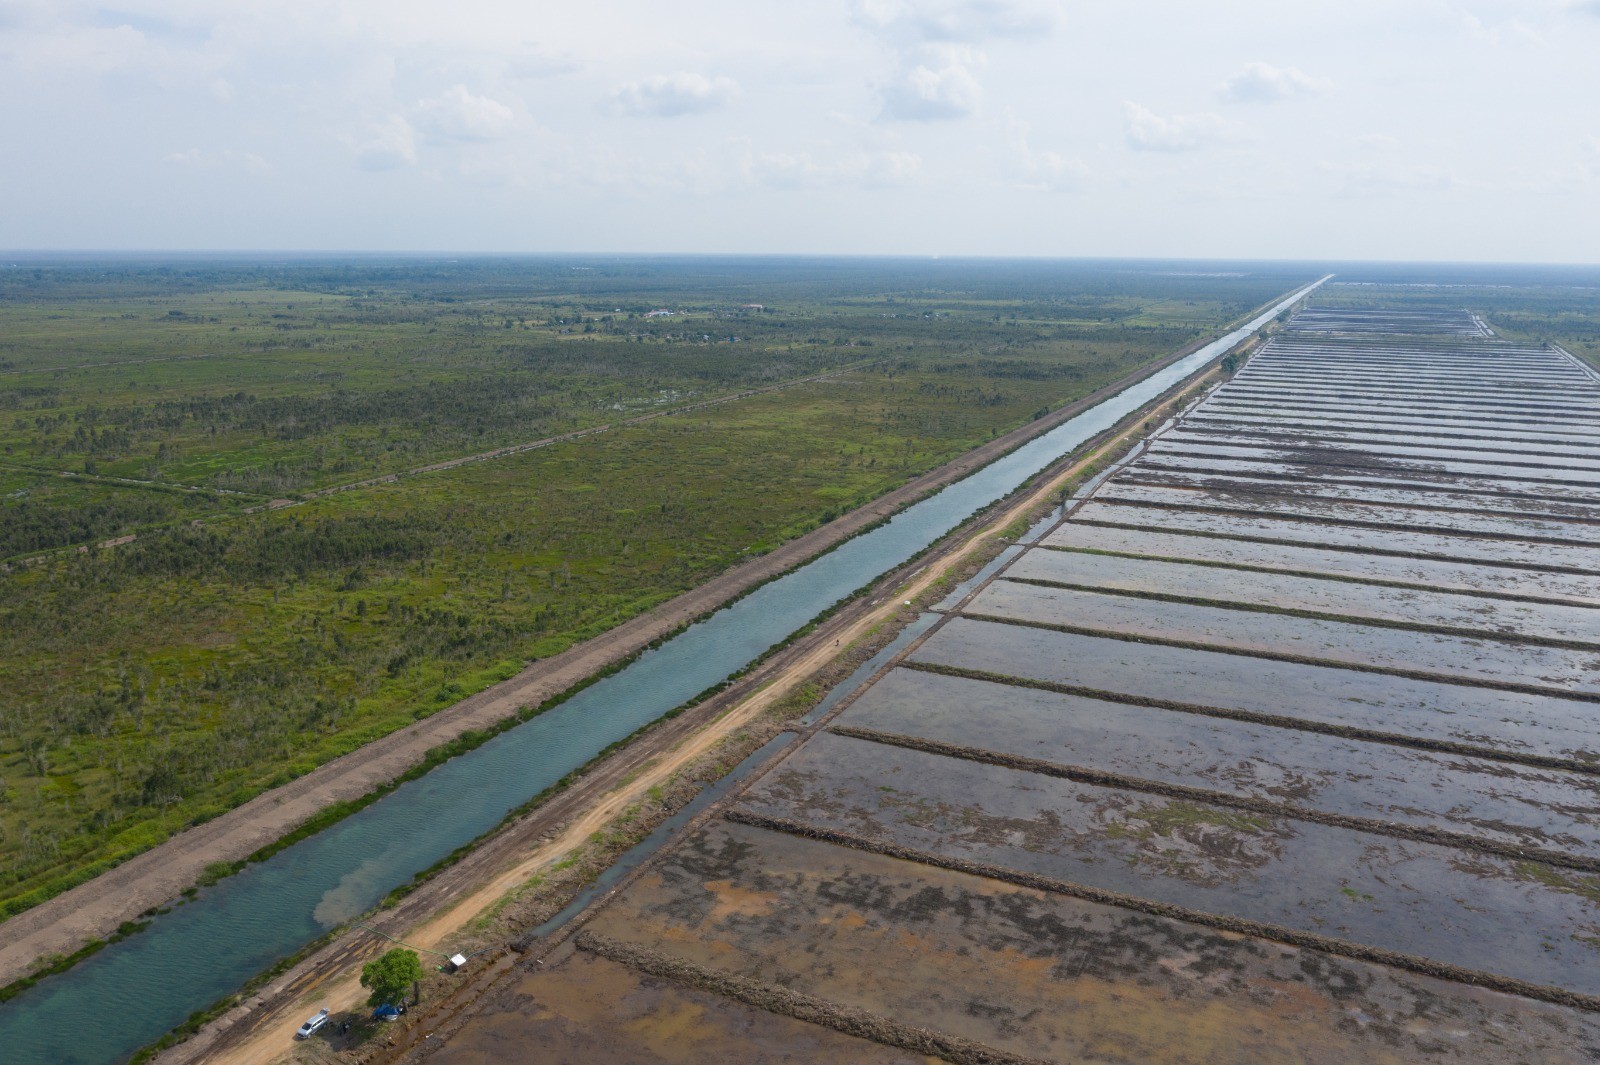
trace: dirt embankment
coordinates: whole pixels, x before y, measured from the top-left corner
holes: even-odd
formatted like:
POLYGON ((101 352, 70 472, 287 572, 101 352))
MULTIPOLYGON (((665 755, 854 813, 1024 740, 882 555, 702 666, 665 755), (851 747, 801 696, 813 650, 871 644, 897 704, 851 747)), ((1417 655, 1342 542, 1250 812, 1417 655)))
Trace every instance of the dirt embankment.
POLYGON ((425 719, 327 763, 295 781, 264 794, 207 823, 188 830, 92 880, 4 922, 5 938, 0 947, 0 985, 22 976, 42 957, 69 953, 150 909, 168 902, 199 879, 209 864, 239 860, 280 838, 328 806, 358 798, 405 773, 431 750, 470 730, 488 729, 528 706, 538 705, 771 579, 812 559, 933 491, 962 478, 1141 379, 1186 356, 1207 341, 1200 340, 1037 420, 999 437, 907 483, 872 502, 773 550, 563 653, 535 663, 514 676, 425 719))

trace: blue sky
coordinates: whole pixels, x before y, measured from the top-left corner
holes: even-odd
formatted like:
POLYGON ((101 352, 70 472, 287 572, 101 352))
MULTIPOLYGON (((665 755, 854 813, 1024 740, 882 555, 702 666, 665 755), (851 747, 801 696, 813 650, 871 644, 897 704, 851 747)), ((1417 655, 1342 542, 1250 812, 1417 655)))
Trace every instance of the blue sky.
POLYGON ((1076 255, 1600 261, 1600 0, 1372 0, 1184 3, 1075 0, 914 0, 493 2, 130 0, 108 7, 68 0, 0 0, 0 247, 19 249, 284 249, 1076 255))

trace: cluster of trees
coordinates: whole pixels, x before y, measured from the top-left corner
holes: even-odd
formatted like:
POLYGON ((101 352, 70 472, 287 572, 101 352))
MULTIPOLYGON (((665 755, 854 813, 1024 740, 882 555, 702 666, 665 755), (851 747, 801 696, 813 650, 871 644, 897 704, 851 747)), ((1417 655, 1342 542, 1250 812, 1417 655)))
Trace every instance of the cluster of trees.
POLYGON ((86 595, 120 590, 141 578, 179 577, 193 579, 207 578, 241 584, 276 584, 337 568, 358 572, 365 563, 422 558, 439 546, 443 530, 439 521, 403 515, 365 518, 329 518, 309 522, 296 515, 283 520, 172 526, 151 531, 128 544, 92 560, 82 559, 61 572, 86 595))
POLYGON ((363 965, 359 983, 370 991, 368 1006, 400 1005, 424 976, 418 953, 407 948, 395 947, 376 959, 363 965))
MULTIPOLYGON (((14 385, 6 388, 0 388, 0 410, 41 410, 51 408, 61 397, 64 391, 58 386, 22 385, 14 385)), ((14 364, 0 362, 0 370, 14 369, 14 364)))
POLYGON ((38 500, 27 497, 6 500, 0 508, 0 559, 46 550, 70 544, 91 543, 115 537, 131 527, 167 520, 175 513, 173 501, 158 492, 106 492, 94 498, 69 502, 38 500))

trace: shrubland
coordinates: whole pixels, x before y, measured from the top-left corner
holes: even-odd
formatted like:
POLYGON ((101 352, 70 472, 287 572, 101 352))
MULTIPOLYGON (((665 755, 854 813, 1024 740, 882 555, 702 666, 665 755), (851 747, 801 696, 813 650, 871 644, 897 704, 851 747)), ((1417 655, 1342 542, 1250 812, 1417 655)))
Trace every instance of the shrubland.
POLYGON ((54 263, 0 272, 0 668, 0 913, 12 913, 173 834, 620 622, 1004 432, 1150 363, 1303 282, 1309 271, 1282 265, 1197 271, 1193 265, 772 260, 475 260, 463 262, 327 261, 292 263, 54 263), (605 433, 431 473, 405 474, 419 466, 605 425, 605 433))

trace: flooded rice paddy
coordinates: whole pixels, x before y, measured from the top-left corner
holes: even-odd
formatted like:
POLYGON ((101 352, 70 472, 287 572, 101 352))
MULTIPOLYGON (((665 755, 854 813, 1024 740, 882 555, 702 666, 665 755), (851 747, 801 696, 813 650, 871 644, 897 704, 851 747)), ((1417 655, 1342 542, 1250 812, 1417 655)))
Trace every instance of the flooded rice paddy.
POLYGON ((1141 529, 1114 528, 1074 521, 1052 536, 1050 545, 1064 550, 1124 553, 1213 565, 1321 574, 1325 579, 1362 580, 1378 585, 1386 583, 1428 589, 1444 589, 1600 606, 1600 582, 1590 576, 1458 561, 1449 558, 1374 554, 1355 551, 1141 529))
MULTIPOLYGON (((459 1061, 590 1000, 571 981, 657 978, 677 993, 714 995, 706 1023, 722 1035, 729 1011, 758 1007, 748 1033, 754 1061, 798 1021, 917 1059, 1141 1062, 1366 1061, 1579 1062, 1600 1056, 1600 424, 1600 382, 1560 352, 1504 343, 1473 313, 1321 307, 1302 312, 1248 366, 1081 501, 1040 542, 1017 549, 971 594, 948 599, 926 634, 685 839, 657 859, 436 1057, 459 1061)), ((622 1035, 600 1046, 601 1060, 626 1048, 622 1035)))

